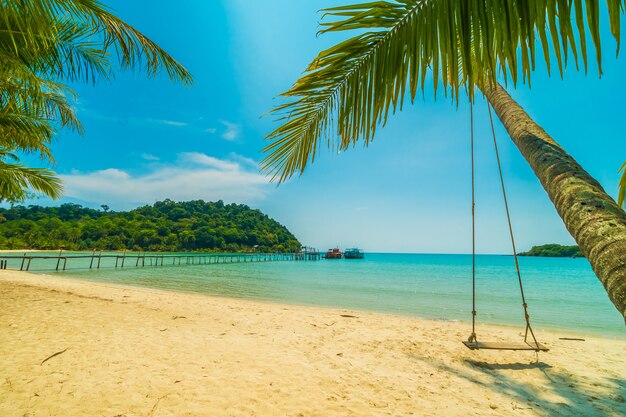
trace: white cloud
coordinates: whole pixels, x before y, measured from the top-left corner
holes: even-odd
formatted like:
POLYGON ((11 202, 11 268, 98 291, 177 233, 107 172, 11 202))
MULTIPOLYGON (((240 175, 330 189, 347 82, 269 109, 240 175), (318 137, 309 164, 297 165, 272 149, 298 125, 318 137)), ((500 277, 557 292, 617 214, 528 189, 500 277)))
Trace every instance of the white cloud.
POLYGON ((159 161, 160 159, 160 158, 154 155, 147 153, 143 153, 142 155, 141 153, 141 158, 148 161, 159 161))
POLYGON ((235 161, 242 163, 243 165, 247 165, 248 167, 257 171, 259 170, 259 162, 251 158, 245 157, 241 155, 234 153, 230 153, 229 158, 235 161))
POLYGON ((270 187, 265 177, 233 160, 221 159, 200 153, 181 153, 175 164, 160 164, 147 173, 133 174, 114 168, 85 173, 77 172, 61 176, 64 182, 66 197, 96 204, 107 204, 117 209, 126 209, 168 198, 175 200, 183 200, 202 199, 210 201, 221 199, 228 202, 249 203, 264 199, 269 191, 270 187))
POLYGON ((179 161, 185 164, 185 162, 213 168, 224 171, 237 171, 240 169, 240 165, 238 163, 219 159, 202 153, 192 152, 187 153, 183 153, 179 154, 179 161))
POLYGON ((150 124, 165 125, 177 127, 186 127, 190 124, 186 122, 168 119, 160 119, 129 116, 131 117, 114 115, 102 113, 95 109, 87 107, 81 104, 77 107, 81 116, 89 117, 93 119, 117 123, 130 123, 136 125, 143 125, 150 124))
POLYGON ((222 128, 212 127, 203 127, 202 125, 206 126, 205 117, 198 117, 190 122, 170 119, 163 119, 144 117, 109 115, 87 107, 85 107, 82 103, 78 106, 81 116, 88 117, 94 119, 120 124, 130 124, 138 126, 154 126, 163 125, 175 127, 188 128, 194 131, 211 134, 215 134, 220 130, 222 139, 229 141, 235 141, 241 137, 241 126, 237 124, 224 119, 219 119, 218 121, 222 128))
POLYGON ((177 121, 164 119, 148 119, 148 121, 156 123, 162 124, 179 127, 183 127, 188 126, 188 123, 184 122, 177 121))
POLYGON ((222 138, 226 140, 231 141, 237 140, 240 136, 241 132, 241 128, 238 124, 230 122, 226 120, 218 120, 226 128, 222 134, 222 138))

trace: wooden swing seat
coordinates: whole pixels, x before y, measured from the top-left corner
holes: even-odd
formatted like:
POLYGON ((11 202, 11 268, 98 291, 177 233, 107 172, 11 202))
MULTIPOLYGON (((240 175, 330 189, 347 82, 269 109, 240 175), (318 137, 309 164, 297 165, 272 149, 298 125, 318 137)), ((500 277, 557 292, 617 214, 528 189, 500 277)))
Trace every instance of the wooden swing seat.
POLYGON ((493 342, 475 342, 463 341, 463 344, 471 350, 501 350, 524 351, 534 351, 538 352, 541 351, 546 352, 550 350, 539 343, 533 344, 525 342, 521 343, 493 342))
POLYGON ((462 343, 471 350, 495 350, 547 352, 549 349, 538 343, 531 327, 522 281, 519 263, 518 264, 517 253, 506 191, 493 120, 491 112, 491 106, 488 104, 489 117, 490 123, 501 186, 513 255, 519 286, 526 326, 525 332, 524 341, 520 343, 498 342, 479 342, 476 337, 475 327, 476 321, 476 244, 475 213, 475 181, 474 148, 474 137, 473 106, 470 104, 470 128, 471 150, 471 184, 472 208, 471 212, 472 220, 472 332, 470 338, 462 343), (526 338, 530 335, 534 343, 529 343, 526 338))

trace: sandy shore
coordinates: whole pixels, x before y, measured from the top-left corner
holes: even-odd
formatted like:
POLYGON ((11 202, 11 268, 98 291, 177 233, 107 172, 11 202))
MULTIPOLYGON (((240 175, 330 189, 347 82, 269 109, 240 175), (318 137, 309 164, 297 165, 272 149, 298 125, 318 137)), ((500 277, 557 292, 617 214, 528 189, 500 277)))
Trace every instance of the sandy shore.
MULTIPOLYGON (((0 416, 488 416, 623 415, 626 410, 626 339, 615 340, 585 337, 586 341, 559 340, 566 334, 539 332, 539 336, 552 351, 540 354, 538 363, 533 352, 470 352, 460 342, 470 332, 466 324, 425 320, 361 312, 290 306, 118 286, 15 272, 1 271, 0 282, 0 416)), ((519 329, 482 326, 479 332, 495 340, 519 340, 519 329)))

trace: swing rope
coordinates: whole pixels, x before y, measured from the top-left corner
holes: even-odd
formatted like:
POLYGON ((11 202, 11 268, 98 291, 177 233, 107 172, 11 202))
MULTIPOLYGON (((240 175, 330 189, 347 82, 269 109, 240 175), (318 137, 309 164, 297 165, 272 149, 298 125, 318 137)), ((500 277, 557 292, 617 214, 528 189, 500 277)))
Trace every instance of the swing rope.
POLYGON ((474 148, 474 129, 473 106, 473 102, 470 103, 470 128, 471 150, 471 197, 472 201, 471 203, 472 225, 472 332, 467 342, 476 342, 477 340, 475 331, 476 311, 476 291, 475 287, 476 269, 476 250, 475 235, 476 237, 475 228, 475 171, 474 148))
POLYGON ((498 147, 492 113, 491 106, 488 102, 487 105, 495 152, 502 190, 507 219, 513 254, 520 291, 526 326, 525 330, 524 341, 527 342, 528 334, 530 333, 534 342, 534 344, 538 346, 538 342, 535 336, 530 323, 530 317, 528 311, 528 306, 526 302, 521 275, 515 242, 510 213, 507 196, 498 147))
MULTIPOLYGON (((487 103, 490 123, 500 180, 506 213, 513 254, 522 302, 526 327, 525 328, 524 342, 529 344, 527 340, 529 332, 534 342, 534 346, 535 350, 547 350, 538 343, 530 323, 530 318, 524 292, 520 269, 517 254, 511 219, 499 152, 491 108, 491 104, 487 103)), ((476 249, 475 208, 475 150, 474 127, 473 103, 470 103, 470 131, 471 153, 471 162, 472 226, 472 332, 466 344, 478 344, 475 328, 476 322, 476 249)))

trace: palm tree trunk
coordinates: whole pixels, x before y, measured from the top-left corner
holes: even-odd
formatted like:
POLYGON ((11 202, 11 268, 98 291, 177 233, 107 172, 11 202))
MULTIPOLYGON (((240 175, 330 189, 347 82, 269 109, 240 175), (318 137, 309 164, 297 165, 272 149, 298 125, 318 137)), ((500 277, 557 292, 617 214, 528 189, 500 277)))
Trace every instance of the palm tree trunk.
POLYGON ((589 261, 596 275, 606 290, 610 299, 626 321, 626 214, 604 190, 600 184, 593 178, 543 130, 499 84, 492 84, 484 87, 483 92, 516 145, 539 179, 569 232, 574 238, 589 261))

